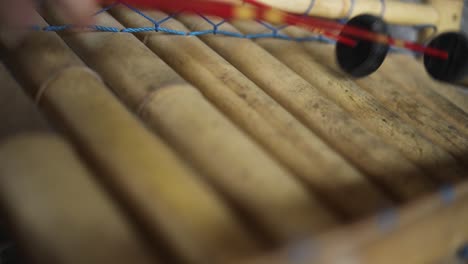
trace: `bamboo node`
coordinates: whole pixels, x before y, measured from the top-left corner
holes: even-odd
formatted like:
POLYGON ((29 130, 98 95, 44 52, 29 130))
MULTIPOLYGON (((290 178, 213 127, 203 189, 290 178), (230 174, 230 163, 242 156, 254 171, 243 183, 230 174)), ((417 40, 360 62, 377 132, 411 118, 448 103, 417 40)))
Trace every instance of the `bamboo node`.
POLYGON ((34 97, 34 101, 36 105, 39 105, 43 96, 51 83, 58 78, 63 74, 69 70, 76 69, 85 71, 91 74, 98 80, 103 83, 105 83, 104 82, 100 76, 100 75, 88 67, 84 66, 80 66, 74 65, 73 66, 69 66, 62 69, 51 75, 47 80, 42 83, 34 97))
POLYGON ((137 116, 142 117, 143 113, 146 108, 146 107, 152 100, 157 93, 158 92, 163 89, 170 89, 168 88, 173 87, 174 84, 167 84, 169 85, 164 85, 156 87, 152 87, 151 91, 146 94, 141 101, 137 106, 136 112, 137 116))

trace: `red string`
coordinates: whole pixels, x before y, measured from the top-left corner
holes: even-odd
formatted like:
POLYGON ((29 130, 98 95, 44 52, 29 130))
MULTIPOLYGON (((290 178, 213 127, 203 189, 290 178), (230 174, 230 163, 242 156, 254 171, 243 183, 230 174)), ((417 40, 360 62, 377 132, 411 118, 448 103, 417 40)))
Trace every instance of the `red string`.
MULTIPOLYGON (((402 40, 394 39, 386 35, 376 33, 356 27, 341 24, 331 20, 282 12, 284 16, 284 23, 314 30, 320 30, 325 35, 347 45, 355 45, 357 41, 342 35, 344 34, 349 36, 355 38, 393 45, 397 45, 406 49, 445 59, 448 59, 448 52, 424 46, 417 43, 402 40)), ((217 16, 226 19, 231 19, 236 18, 236 11, 238 6, 231 4, 219 2, 202 0, 123 0, 119 2, 126 3, 139 8, 158 9, 165 12, 179 12, 177 11, 192 12, 207 15, 217 16)), ((254 19, 264 20, 266 13, 272 9, 272 8, 265 5, 254 0, 244 0, 244 2, 252 4, 251 11, 254 15, 254 19)), ((102 3, 113 3, 116 1, 102 0, 102 3)))

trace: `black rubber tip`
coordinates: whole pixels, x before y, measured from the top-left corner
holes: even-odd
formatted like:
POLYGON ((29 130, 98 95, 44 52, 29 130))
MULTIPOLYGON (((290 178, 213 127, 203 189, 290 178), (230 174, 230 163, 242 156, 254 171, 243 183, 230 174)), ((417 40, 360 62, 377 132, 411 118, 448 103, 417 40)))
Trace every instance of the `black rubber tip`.
POLYGON ((435 38, 429 43, 428 47, 435 48, 441 50, 447 51, 449 55, 448 59, 444 59, 428 55, 424 55, 424 63, 426 70, 434 79, 446 82, 455 83, 461 82, 468 78, 468 38, 463 34, 456 32, 448 32, 440 35, 435 38))
MULTIPOLYGON (((341 36, 355 40, 357 42, 354 47, 338 42, 336 46, 336 53, 337 61, 342 70, 354 77, 364 77, 376 71, 382 64, 389 50, 389 44, 374 42, 357 38, 349 35, 343 32, 339 35, 341 36)), ((351 26, 354 28, 358 28, 380 34, 388 35, 388 28, 385 22, 381 18, 371 15, 364 14, 355 17, 348 21, 345 26, 351 26)))

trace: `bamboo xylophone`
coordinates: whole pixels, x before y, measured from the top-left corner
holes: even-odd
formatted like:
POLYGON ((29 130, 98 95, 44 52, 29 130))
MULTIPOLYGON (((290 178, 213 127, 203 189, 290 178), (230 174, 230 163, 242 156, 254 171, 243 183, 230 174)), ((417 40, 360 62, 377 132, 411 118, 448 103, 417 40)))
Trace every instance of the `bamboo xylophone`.
MULTIPOLYGON (((265 39, 256 40, 215 36, 184 37, 155 32, 142 32, 134 34, 106 32, 31 32, 19 46, 11 46, 8 31, 0 32, 0 79, 6 98, 22 98, 10 104, 8 117, 17 116, 16 122, 1 123, 7 129, 0 144, 0 213, 28 261, 35 263, 331 263, 397 263, 420 264, 452 260, 468 241, 468 198, 466 178, 468 174, 468 95, 457 87, 432 81, 418 60, 404 54, 391 54, 379 71, 368 77, 356 80, 342 73, 333 59, 333 46, 328 44, 265 39), (18 91, 21 87, 31 96, 29 102, 18 91)), ((96 16, 97 23, 117 28, 152 26, 149 20, 122 5, 96 16)), ((165 26, 178 30, 203 30, 207 23, 198 16, 183 15, 165 22, 165 26)), ((222 25, 223 29, 246 34, 261 31, 257 22, 234 21, 222 25)), ((43 26, 64 23, 53 9, 47 6, 37 18, 43 26)), ((308 35, 303 29, 288 27, 282 31, 292 37, 308 35)), ((163 19, 167 14, 149 9, 145 14, 155 19, 163 19)))

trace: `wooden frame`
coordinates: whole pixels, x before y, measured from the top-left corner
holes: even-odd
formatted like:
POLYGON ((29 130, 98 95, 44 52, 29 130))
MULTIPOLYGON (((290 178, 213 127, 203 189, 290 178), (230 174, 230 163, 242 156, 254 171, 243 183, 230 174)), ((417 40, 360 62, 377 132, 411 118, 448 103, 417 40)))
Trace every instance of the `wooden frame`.
POLYGON ((320 0, 297 0, 293 2, 284 0, 260 0, 259 2, 278 8, 292 12, 301 14, 307 11, 309 15, 321 16, 334 19, 341 19, 355 16, 360 14, 367 13, 378 15, 383 15, 383 18, 390 23, 406 25, 435 25, 441 31, 458 30, 461 22, 463 6, 463 0, 427 0, 428 4, 409 3, 396 0, 361 0, 357 1, 351 0, 336 1, 320 0))

